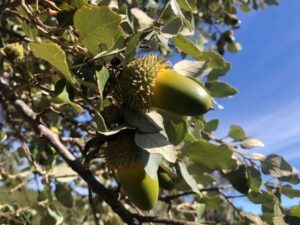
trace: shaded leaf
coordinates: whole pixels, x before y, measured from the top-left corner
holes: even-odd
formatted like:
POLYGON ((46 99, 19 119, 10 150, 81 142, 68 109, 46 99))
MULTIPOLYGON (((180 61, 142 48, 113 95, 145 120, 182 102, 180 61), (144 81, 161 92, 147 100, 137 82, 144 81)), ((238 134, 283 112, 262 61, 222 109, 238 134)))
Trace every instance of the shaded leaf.
POLYGON ((161 31, 165 37, 170 38, 178 34, 180 31, 183 25, 182 19, 179 17, 175 17, 167 22, 161 29, 161 31))
POLYGON ((271 176, 276 177, 288 176, 293 174, 293 169, 291 165, 280 156, 275 154, 271 154, 267 156, 265 160, 261 162, 261 168, 263 173, 271 176))
POLYGON ((59 225, 63 224, 63 219, 64 221, 63 215, 59 212, 55 211, 48 206, 47 207, 46 215, 43 216, 40 222, 40 225, 46 225, 44 224, 51 225, 59 225))
POLYGON ((281 188, 281 193, 290 198, 300 197, 300 190, 298 189, 293 189, 290 185, 286 185, 281 188))
POLYGON ((164 123, 165 129, 169 139, 169 141, 175 145, 177 145, 183 141, 188 132, 188 125, 186 121, 182 117, 178 118, 172 117, 174 118, 166 118, 164 119, 164 123))
POLYGON ((251 190, 255 192, 259 192, 260 191, 260 187, 262 182, 261 174, 260 171, 255 168, 251 166, 252 167, 247 167, 247 171, 249 186, 251 190))
POLYGON ((200 194, 199 189, 197 183, 194 178, 190 175, 185 164, 183 162, 179 161, 178 163, 180 171, 180 173, 185 182, 189 185, 192 190, 193 191, 200 194))
POLYGON ((142 150, 142 156, 141 158, 143 163, 145 167, 144 168, 147 174, 154 179, 158 178, 157 177, 157 172, 159 167, 162 160, 162 155, 160 154, 154 154, 150 153, 147 151, 142 150))
POLYGON ((59 202, 63 205, 68 208, 72 208, 74 204, 74 200, 72 195, 71 193, 71 189, 67 186, 66 185, 61 183, 57 183, 56 185, 55 194, 56 197, 59 202))
POLYGON ((136 132, 135 137, 135 142, 137 146, 153 154, 158 154, 162 155, 164 159, 172 163, 176 162, 176 151, 173 145, 172 146, 164 135, 160 133, 146 134, 136 132))

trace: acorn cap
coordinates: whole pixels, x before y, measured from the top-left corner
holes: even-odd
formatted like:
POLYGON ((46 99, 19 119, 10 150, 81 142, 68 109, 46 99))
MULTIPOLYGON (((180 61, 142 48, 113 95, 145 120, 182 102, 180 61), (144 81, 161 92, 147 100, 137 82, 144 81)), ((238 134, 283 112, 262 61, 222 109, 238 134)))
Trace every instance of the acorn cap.
POLYGON ((130 62, 126 67, 120 77, 120 84, 121 92, 124 103, 126 107, 132 110, 144 113, 151 111, 152 104, 151 103, 151 97, 154 93, 155 78, 160 70, 166 69, 170 69, 170 64, 164 61, 164 59, 153 54, 151 54, 142 58, 138 58, 130 62))
POLYGON ((101 156, 104 158, 107 165, 109 169, 114 170, 122 169, 123 168, 127 168, 135 164, 139 161, 139 150, 140 150, 136 145, 134 139, 134 131, 123 131, 120 135, 116 136, 116 137, 113 141, 109 142, 106 148, 101 149, 101 156))

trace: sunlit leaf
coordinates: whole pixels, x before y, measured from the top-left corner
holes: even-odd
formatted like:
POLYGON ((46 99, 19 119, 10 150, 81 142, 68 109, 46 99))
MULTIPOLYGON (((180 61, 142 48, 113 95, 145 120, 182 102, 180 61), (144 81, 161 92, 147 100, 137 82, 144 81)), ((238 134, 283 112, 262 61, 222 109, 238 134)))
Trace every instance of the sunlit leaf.
POLYGON ((100 51, 109 49, 113 46, 115 42, 115 38, 117 34, 121 19, 120 15, 112 11, 106 7, 95 7, 91 8, 83 7, 76 11, 74 18, 74 25, 79 33, 79 38, 82 43, 86 46, 91 53, 95 55, 100 51))
POLYGON ((32 51, 35 56, 44 60, 48 62, 59 70, 66 78, 73 85, 77 83, 77 82, 70 72, 68 66, 66 58, 66 55, 62 48, 58 45, 54 43, 30 43, 29 45, 32 51))

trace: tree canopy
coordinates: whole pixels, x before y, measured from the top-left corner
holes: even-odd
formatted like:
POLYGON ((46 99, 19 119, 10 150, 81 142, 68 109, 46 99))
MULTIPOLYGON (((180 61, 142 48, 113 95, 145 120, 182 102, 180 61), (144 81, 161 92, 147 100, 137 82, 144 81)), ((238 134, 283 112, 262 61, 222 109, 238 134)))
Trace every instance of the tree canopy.
POLYGON ((0 223, 14 225, 37 224, 57 225, 62 224, 133 224, 242 224, 269 224, 280 225, 300 223, 300 206, 284 209, 281 202, 281 195, 291 198, 300 197, 300 191, 294 187, 300 183, 297 169, 279 155, 273 154, 248 153, 249 149, 264 147, 263 141, 249 135, 241 126, 234 124, 230 126, 226 137, 219 138, 213 133, 218 129, 219 119, 208 120, 205 115, 222 107, 218 102, 220 98, 227 98, 239 93, 237 89, 222 80, 232 66, 222 55, 229 53, 238 53, 243 46, 235 40, 234 33, 241 25, 238 15, 280 4, 277 0, 171 0, 167 1, 65 0, 9 0, 0 2, 0 141, 0 223), (234 198, 246 197, 252 203, 261 205, 262 215, 254 215, 234 205, 234 198), (193 86, 201 95, 196 98, 193 86), (135 183, 137 179, 144 179, 141 183, 135 183), (133 163, 133 159, 139 159, 137 164, 133 163))

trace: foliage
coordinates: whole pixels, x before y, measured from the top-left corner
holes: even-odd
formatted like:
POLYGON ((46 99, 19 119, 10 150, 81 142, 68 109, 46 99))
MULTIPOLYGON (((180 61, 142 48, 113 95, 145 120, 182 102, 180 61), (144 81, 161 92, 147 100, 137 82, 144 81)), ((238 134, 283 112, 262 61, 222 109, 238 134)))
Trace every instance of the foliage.
POLYGON ((187 221, 203 224, 299 224, 299 207, 295 206, 290 209, 282 209, 281 195, 291 198, 300 197, 300 191, 293 187, 300 182, 297 170, 282 157, 274 154, 266 156, 246 150, 264 146, 263 142, 254 137, 249 137, 242 127, 233 124, 224 139, 211 134, 218 129, 219 119, 209 121, 203 116, 180 116, 160 111, 153 111, 143 114, 126 110, 118 91, 119 79, 126 64, 134 58, 151 53, 158 54, 170 61, 174 55, 181 55, 182 59, 173 66, 174 70, 203 84, 214 98, 215 108, 219 108, 218 99, 233 96, 239 91, 221 79, 230 69, 231 65, 221 56, 227 52, 235 53, 241 50, 241 44, 235 41, 234 32, 240 25, 237 13, 263 9, 268 5, 278 5, 278 0, 201 0, 137 1, 89 1, 84 0, 26 1, 0 1, 0 121, 1 125, 0 134, 0 175, 1 193, 10 193, 14 196, 21 191, 23 195, 12 199, 7 196, 0 197, 0 224, 123 224, 122 220, 129 222, 128 215, 139 224, 146 223, 183 224, 187 221), (163 170, 171 179, 173 187, 161 190, 159 203, 149 212, 141 213, 130 201, 119 186, 113 171, 109 170, 100 150, 127 130, 134 131, 135 143, 141 151, 146 173, 155 179, 158 170, 163 170), (232 198, 243 196, 253 203, 261 205, 262 215, 252 215, 235 206, 232 198), (104 187, 94 182, 84 182, 91 180, 91 172, 104 187), (99 194, 93 193, 95 185, 100 186, 99 194), (115 197, 111 202, 102 193, 115 197), (69 152, 59 151, 66 146, 69 152), (118 201, 125 207, 119 210, 118 201), (86 179, 82 174, 88 174, 86 179))

